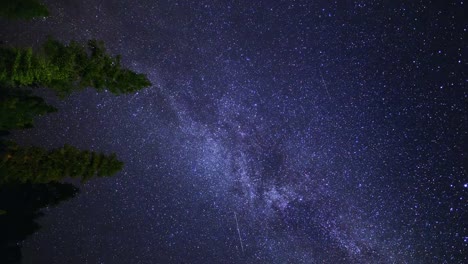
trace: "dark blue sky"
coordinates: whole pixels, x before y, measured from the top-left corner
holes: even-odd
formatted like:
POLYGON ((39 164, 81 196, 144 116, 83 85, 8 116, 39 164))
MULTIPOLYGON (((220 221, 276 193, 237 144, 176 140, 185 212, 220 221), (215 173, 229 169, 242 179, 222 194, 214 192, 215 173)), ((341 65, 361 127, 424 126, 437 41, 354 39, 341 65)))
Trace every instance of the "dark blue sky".
POLYGON ((82 192, 77 198, 47 210, 42 222, 44 228, 24 243, 25 263, 464 263, 468 256, 466 151, 467 147, 467 116, 466 35, 467 23, 463 19, 466 2, 454 1, 115 1, 44 1, 51 9, 51 17, 44 20, 14 23, 2 21, 1 36, 5 43, 38 45, 50 34, 64 41, 94 38, 104 40, 112 53, 122 55, 124 64, 147 75, 155 85, 134 95, 116 96, 87 90, 62 101, 42 92, 61 111, 38 120, 36 128, 14 135, 20 142, 56 147, 68 142, 80 148, 116 152, 125 163, 125 169, 114 178, 95 180, 81 187, 82 192))

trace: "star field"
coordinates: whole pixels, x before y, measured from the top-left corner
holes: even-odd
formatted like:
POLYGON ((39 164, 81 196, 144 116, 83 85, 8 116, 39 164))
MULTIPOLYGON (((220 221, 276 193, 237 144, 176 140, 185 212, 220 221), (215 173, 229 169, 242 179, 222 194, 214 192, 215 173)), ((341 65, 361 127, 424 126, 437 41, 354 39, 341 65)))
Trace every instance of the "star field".
POLYGON ((125 169, 114 178, 94 180, 80 187, 81 194, 55 208, 48 208, 42 220, 43 229, 23 243, 24 263, 466 263, 468 255, 466 148, 467 132, 466 22, 463 18, 466 5, 463 1, 252 1, 85 1, 44 1, 51 11, 51 18, 29 22, 0 22, 0 36, 4 42, 18 44, 41 43, 48 33, 64 41, 96 38, 104 40, 110 52, 122 55, 122 62, 133 70, 147 74, 155 86, 131 95, 119 96, 87 90, 60 101, 46 91, 40 91, 60 112, 37 119, 36 128, 17 133, 13 136, 21 143, 55 147, 68 143, 81 148, 114 152, 125 162, 125 169))

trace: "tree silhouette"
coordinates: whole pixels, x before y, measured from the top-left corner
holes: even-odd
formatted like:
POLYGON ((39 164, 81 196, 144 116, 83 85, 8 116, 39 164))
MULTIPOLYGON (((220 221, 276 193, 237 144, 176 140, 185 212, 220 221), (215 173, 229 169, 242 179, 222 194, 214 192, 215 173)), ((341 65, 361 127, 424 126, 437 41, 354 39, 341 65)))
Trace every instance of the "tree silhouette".
POLYGON ((40 183, 59 182, 68 177, 81 179, 83 182, 88 180, 93 177, 102 177, 111 176, 122 169, 123 163, 117 159, 116 155, 112 154, 108 156, 101 153, 86 151, 82 151, 69 145, 48 151, 43 148, 37 147, 21 147, 11 142, 2 155, 0 163, 0 184, 15 183, 40 183))
MULTIPOLYGON (((54 107, 46 104, 42 98, 34 96, 32 92, 22 89, 42 87, 51 89, 62 98, 73 92, 91 87, 99 91, 107 90, 115 94, 131 93, 151 85, 146 76, 127 69, 121 66, 120 56, 109 56, 102 42, 91 40, 85 45, 72 41, 67 46, 50 38, 37 51, 30 48, 0 47, 0 263, 19 263, 21 259, 21 242, 39 229, 36 219, 42 215, 41 208, 50 206, 75 196, 78 189, 72 185, 60 182, 69 177, 86 181, 94 177, 104 177, 113 175, 122 169, 123 163, 117 159, 115 154, 108 155, 89 151, 83 151, 68 145, 57 149, 49 150, 39 147, 23 147, 2 139, 10 130, 27 128, 33 125, 34 117, 55 111, 54 107)), ((47 8, 36 0, 0 0, 0 17, 11 19, 31 19, 35 17, 43 17, 48 15, 47 8)))
POLYGON ((39 97, 30 95, 29 91, 5 89, 0 89, 0 130, 20 129, 32 127, 33 125, 34 118, 49 113, 57 111, 57 109, 45 103, 43 99, 39 97))
POLYGON ((106 89, 115 94, 122 94, 135 92, 151 85, 151 84, 144 74, 139 74, 122 67, 120 61, 120 56, 112 57, 107 54, 103 42, 94 40, 89 40, 87 46, 81 45, 76 42, 72 41, 67 45, 62 44, 54 39, 49 38, 39 51, 35 52, 30 48, 23 49, 19 48, 0 48, 0 83, 7 87, 41 86, 49 88, 53 90, 60 96, 65 96, 76 90, 81 90, 88 87, 92 87, 101 92, 106 89))
POLYGON ((49 13, 46 7, 38 1, 34 0, 0 0, 0 17, 4 17, 10 19, 24 19, 29 20, 36 17, 48 17, 49 13))
POLYGON ((0 216, 0 263, 19 263, 21 258, 21 244, 26 238, 39 230, 41 226, 35 221, 43 215, 40 208, 54 206, 63 201, 74 197, 79 190, 71 184, 56 183, 40 184, 27 184, 13 184, 0 186, 0 208, 3 212, 0 216))

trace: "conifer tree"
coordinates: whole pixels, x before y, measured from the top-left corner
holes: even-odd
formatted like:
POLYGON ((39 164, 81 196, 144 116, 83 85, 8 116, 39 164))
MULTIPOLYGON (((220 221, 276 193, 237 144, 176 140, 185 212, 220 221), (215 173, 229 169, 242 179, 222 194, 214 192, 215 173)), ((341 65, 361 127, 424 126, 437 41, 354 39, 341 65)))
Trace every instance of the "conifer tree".
POLYGON ((23 49, 19 48, 0 48, 0 84, 9 87, 40 86, 49 88, 53 90, 60 96, 65 96, 76 90, 81 90, 88 87, 92 87, 101 92, 106 89, 115 94, 121 94, 132 93, 151 85, 151 84, 144 74, 139 74, 122 67, 120 61, 120 56, 113 57, 107 54, 103 42, 92 40, 88 42, 87 46, 81 45, 73 41, 66 45, 49 38, 39 51, 35 52, 30 48, 23 49))
POLYGON ((0 89, 0 130, 20 129, 25 128, 32 127, 33 125, 34 118, 49 113, 57 111, 57 109, 45 103, 43 99, 39 97, 30 95, 30 92, 18 90, 13 91, 4 89, 0 89))
POLYGON ((38 231, 41 227, 37 221, 43 214, 41 211, 42 208, 56 205, 75 196, 78 192, 77 188, 71 184, 63 183, 49 183, 45 184, 12 184, 0 186, 0 211, 4 212, 0 217, 0 263, 20 263, 22 242, 28 237, 38 231))
POLYGON ((0 0, 0 17, 4 17, 10 19, 22 19, 29 20, 36 17, 48 17, 49 13, 46 7, 37 0, 0 0))
POLYGON ((113 175, 122 169, 123 163, 117 159, 116 154, 107 155, 106 154, 87 151, 82 151, 74 147, 67 145, 61 148, 55 149, 48 151, 43 148, 37 147, 21 147, 11 142, 2 154, 0 162, 0 184, 15 183, 39 183, 60 182, 69 177, 76 178, 86 181, 94 177, 105 177, 113 175))

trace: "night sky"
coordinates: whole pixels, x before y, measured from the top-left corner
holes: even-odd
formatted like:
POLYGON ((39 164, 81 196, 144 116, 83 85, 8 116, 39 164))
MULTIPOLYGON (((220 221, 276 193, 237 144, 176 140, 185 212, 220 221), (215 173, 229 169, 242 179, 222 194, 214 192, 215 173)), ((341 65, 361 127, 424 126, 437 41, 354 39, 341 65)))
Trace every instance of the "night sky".
POLYGON ((77 197, 54 208, 47 208, 41 222, 43 228, 23 243, 24 263, 468 263, 468 185, 467 168, 468 100, 466 4, 462 1, 339 1, 317 0, 279 1, 275 0, 201 1, 47 0, 52 17, 31 22, 0 22, 0 38, 7 44, 39 46, 50 34, 64 42, 94 38, 103 40, 112 54, 121 54, 123 63, 133 70, 146 74, 155 86, 131 95, 119 96, 87 90, 61 100, 44 91, 38 91, 60 111, 38 119, 35 128, 12 135, 22 144, 59 147, 66 143, 85 149, 117 153, 125 163, 125 169, 114 177, 94 180, 80 187, 81 192, 77 197))

